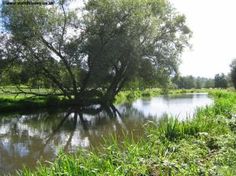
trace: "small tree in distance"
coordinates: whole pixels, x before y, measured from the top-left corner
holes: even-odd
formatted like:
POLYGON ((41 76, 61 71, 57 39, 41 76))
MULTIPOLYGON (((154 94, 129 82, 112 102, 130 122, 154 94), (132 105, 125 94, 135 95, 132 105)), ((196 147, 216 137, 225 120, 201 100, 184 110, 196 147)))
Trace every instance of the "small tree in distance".
POLYGON ((231 64, 230 66, 231 68, 231 72, 230 73, 231 79, 235 89, 236 89, 236 59, 234 59, 231 64))
POLYGON ((227 88, 228 86, 227 78, 225 74, 223 73, 219 74, 216 74, 215 77, 214 82, 215 80, 215 88, 227 88))

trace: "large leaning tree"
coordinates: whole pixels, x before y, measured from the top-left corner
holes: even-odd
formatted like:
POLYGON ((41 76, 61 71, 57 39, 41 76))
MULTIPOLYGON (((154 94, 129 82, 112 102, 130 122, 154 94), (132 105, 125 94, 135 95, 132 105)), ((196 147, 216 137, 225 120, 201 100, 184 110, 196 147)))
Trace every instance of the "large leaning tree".
POLYGON ((40 77, 49 82, 56 88, 56 91, 51 93, 63 95, 74 102, 83 104, 92 103, 100 103, 111 104, 117 94, 125 84, 141 75, 151 75, 149 74, 140 74, 140 72, 150 71, 156 76, 166 78, 175 74, 178 70, 178 66, 180 62, 179 58, 184 48, 188 45, 188 41, 191 36, 191 32, 185 24, 185 17, 177 13, 167 0, 89 0, 84 4, 83 8, 73 9, 70 0, 63 0, 56 3, 52 6, 22 5, 4 5, 2 11, 5 28, 8 34, 2 39, 1 46, 1 53, 5 53, 1 61, 6 60, 12 61, 18 60, 28 66, 28 71, 32 77, 40 77))

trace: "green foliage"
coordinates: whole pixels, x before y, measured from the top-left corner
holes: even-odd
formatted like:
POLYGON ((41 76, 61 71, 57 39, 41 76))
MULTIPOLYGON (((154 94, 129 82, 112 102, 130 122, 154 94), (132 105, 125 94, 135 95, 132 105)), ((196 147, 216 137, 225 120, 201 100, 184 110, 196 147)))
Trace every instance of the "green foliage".
POLYGON ((151 97, 152 95, 150 91, 143 91, 142 93, 142 97, 151 97))
POLYGON ((46 105, 49 106, 56 106, 60 101, 60 100, 57 96, 51 95, 52 96, 48 96, 46 99, 46 105))
POLYGON ((64 106, 67 104, 69 105, 70 104, 66 100, 59 96, 55 96, 53 95, 46 97, 42 96, 35 96, 33 93, 44 94, 49 94, 54 91, 50 89, 30 89, 26 86, 20 86, 20 89, 27 92, 27 91, 31 92, 33 94, 25 94, 23 93, 15 94, 3 92, 1 90, 4 89, 4 91, 14 92, 18 92, 19 90, 14 86, 4 86, 4 88, 0 87, 0 112, 14 112, 23 111, 36 110, 40 108, 49 108, 53 107, 64 106))
POLYGON ((231 64, 230 66, 231 68, 231 72, 230 73, 231 79, 233 83, 235 90, 236 88, 236 59, 234 59, 231 64))
POLYGON ((154 89, 146 89, 142 91, 140 90, 131 90, 121 91, 116 97, 115 103, 118 104, 126 102, 130 102, 136 100, 134 99, 142 98, 146 98, 154 96, 157 96, 161 94, 161 90, 157 88, 152 88, 154 89))
POLYGON ((182 89, 190 89, 197 88, 195 89, 208 88, 214 88, 215 84, 214 86, 214 80, 209 78, 198 77, 188 76, 181 76, 179 77, 174 77, 172 81, 173 81, 174 84, 176 84, 177 88, 182 89))
MULTIPOLYGON (((112 102, 119 91, 128 83, 138 80, 142 88, 156 86, 159 81, 163 87, 168 87, 169 80, 170 76, 174 75, 178 72, 179 58, 184 48, 188 46, 188 41, 191 36, 191 32, 185 23, 185 17, 176 12, 174 8, 166 1, 160 0, 138 0, 134 1, 130 0, 89 0, 84 3, 83 14, 79 9, 73 10, 69 8, 70 0, 59 1, 49 8, 42 6, 12 6, 2 5, 2 12, 5 29, 12 35, 7 36, 0 36, 2 40, 0 50, 3 55, 0 59, 8 62, 13 61, 17 69, 5 69, 7 75, 17 80, 10 79, 10 83, 15 83, 19 84, 26 83, 30 86, 57 88, 59 92, 69 99, 83 100, 87 93, 95 90, 100 92, 100 99, 108 104, 112 102), (79 20, 78 13, 82 14, 79 20), (14 76, 11 76, 11 71, 14 76)), ((129 94, 129 99, 133 99, 136 95, 129 94)), ((95 99, 99 97, 91 97, 95 99)))
POLYGON ((228 86, 227 78, 223 73, 221 74, 216 74, 215 77, 214 82, 215 80, 215 87, 218 88, 227 88, 228 86))
POLYGON ((128 101, 131 101, 137 99, 139 96, 140 98, 141 92, 139 91, 131 91, 127 96, 128 101))

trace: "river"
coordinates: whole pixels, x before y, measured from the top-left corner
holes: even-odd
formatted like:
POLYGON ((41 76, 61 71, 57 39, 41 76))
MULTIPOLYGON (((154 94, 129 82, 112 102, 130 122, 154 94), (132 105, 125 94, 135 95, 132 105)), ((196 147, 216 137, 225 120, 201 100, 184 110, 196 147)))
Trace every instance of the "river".
POLYGON ((129 137, 131 135, 138 139, 144 132, 143 125, 148 121, 156 121, 166 116, 174 116, 180 120, 184 120, 192 118, 198 107, 203 107, 207 105, 211 105, 214 101, 206 94, 182 94, 184 95, 168 96, 162 96, 145 99, 138 99, 132 103, 119 105, 116 106, 117 111, 112 114, 106 111, 102 111, 98 113, 89 111, 80 112, 69 108, 65 110, 45 111, 34 113, 28 113, 0 114, 0 175, 14 172, 24 166, 34 169, 38 162, 53 161, 60 150, 72 153, 80 148, 99 147, 99 145, 103 143, 103 139, 113 134, 117 135, 121 141, 124 133, 129 137))

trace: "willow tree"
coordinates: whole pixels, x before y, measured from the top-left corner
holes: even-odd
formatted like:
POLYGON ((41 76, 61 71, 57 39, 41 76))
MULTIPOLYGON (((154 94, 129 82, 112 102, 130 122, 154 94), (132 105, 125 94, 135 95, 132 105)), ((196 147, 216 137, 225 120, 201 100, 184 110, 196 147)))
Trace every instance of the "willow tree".
POLYGON ((8 32, 8 39, 5 40, 5 55, 4 59, 10 59, 14 58, 28 64, 32 73, 32 77, 40 74, 46 80, 52 82, 57 89, 56 94, 61 94, 77 103, 100 103, 111 104, 117 94, 126 83, 137 77, 139 70, 145 71, 146 65, 157 76, 166 78, 177 73, 179 62, 179 58, 185 46, 188 46, 188 40, 192 33, 185 24, 185 17, 177 13, 166 0, 88 0, 82 9, 73 9, 70 5, 71 1, 64 0, 57 3, 52 6, 22 5, 3 6, 3 16, 5 27, 8 32))

